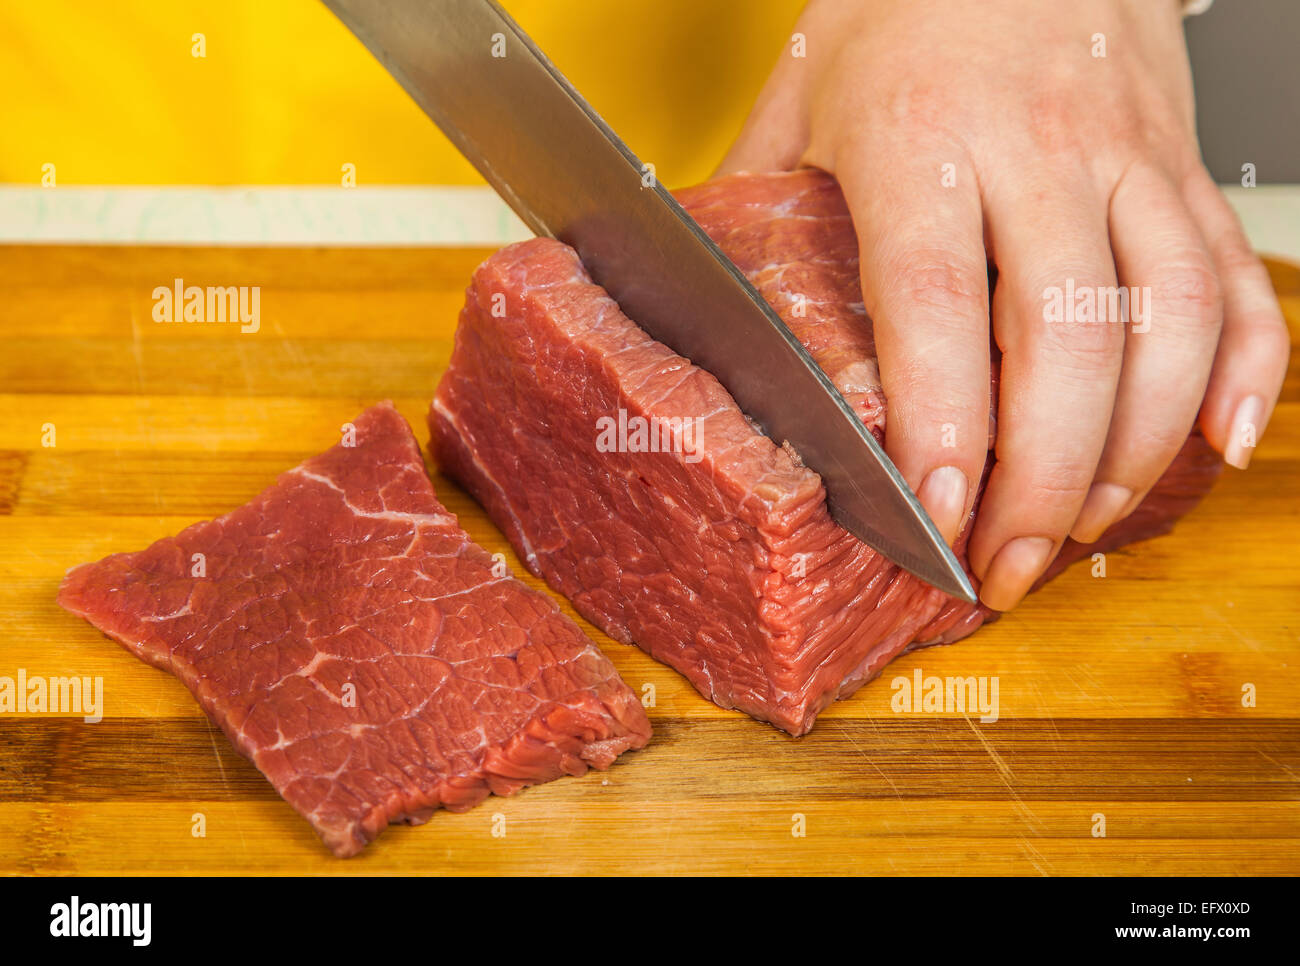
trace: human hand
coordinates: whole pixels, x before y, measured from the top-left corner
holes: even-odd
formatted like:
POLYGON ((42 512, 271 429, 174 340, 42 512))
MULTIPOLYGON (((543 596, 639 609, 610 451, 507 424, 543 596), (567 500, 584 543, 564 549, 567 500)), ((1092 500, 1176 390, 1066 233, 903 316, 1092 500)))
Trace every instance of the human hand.
POLYGON ((838 177, 858 233, 865 306, 872 317, 887 408, 887 452, 950 543, 971 510, 987 453, 991 330, 1002 353, 996 459, 968 548, 985 604, 1001 611, 1017 604, 1069 536, 1088 543, 1135 508, 1175 456, 1198 419, 1206 439, 1233 465, 1244 468, 1273 410, 1286 370, 1290 342, 1272 287, 1225 199, 1199 160, 1190 75, 1177 0, 1092 0, 1049 4, 1034 0, 812 0, 799 21, 805 57, 786 49, 720 172, 782 170, 811 164, 838 177), (1137 289, 1129 307, 1135 323, 1047 321, 1054 294, 1092 293, 1103 310, 1118 285, 1137 289), (990 314, 986 269, 990 262, 999 269, 990 314))

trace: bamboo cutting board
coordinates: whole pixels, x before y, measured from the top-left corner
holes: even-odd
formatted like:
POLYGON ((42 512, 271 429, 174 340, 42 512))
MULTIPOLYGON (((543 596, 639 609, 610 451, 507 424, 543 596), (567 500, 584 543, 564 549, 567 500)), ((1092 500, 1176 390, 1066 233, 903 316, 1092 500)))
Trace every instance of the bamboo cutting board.
MULTIPOLYGON (((1172 535, 1108 555, 1104 578, 1079 564, 995 625, 956 645, 908 653, 799 740, 707 702, 673 672, 584 624, 637 692, 653 683, 655 739, 605 772, 558 781, 414 828, 393 826, 358 858, 338 861, 204 716, 183 686, 55 606, 57 584, 68 567, 147 543, 246 502, 286 469, 337 441, 338 427, 375 400, 392 397, 425 441, 424 411, 448 355, 464 284, 485 250, 200 249, 82 247, 0 247, 0 674, 102 676, 104 720, 46 714, 0 714, 0 873, 771 873, 1300 874, 1300 367, 1294 359, 1281 403, 1248 473, 1228 469, 1218 488, 1172 535), (179 277, 188 285, 260 285, 261 330, 153 322, 153 290, 179 277), (998 678, 1000 718, 892 712, 893 677, 971 675, 998 678)), ((539 588, 480 509, 448 479, 434 477, 440 497, 481 545, 506 554, 515 573, 539 588)), ((1300 268, 1270 265, 1296 338, 1300 338, 1300 268)))

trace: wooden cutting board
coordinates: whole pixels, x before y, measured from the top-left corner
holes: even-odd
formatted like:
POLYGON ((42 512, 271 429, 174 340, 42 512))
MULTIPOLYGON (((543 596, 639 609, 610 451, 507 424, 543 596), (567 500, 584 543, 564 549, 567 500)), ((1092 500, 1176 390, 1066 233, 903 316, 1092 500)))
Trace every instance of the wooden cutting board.
MULTIPOLYGON (((0 674, 102 676, 105 718, 0 713, 0 873, 866 873, 1173 874, 1300 873, 1300 368, 1294 359, 1281 403, 1248 473, 1229 469, 1216 491, 1171 535, 1108 556, 1104 578, 1080 564, 1003 619, 960 644, 908 653, 799 740, 705 701, 675 673, 584 624, 636 691, 655 685, 654 740, 607 771, 554 782, 458 815, 439 813, 423 828, 391 827, 360 858, 339 861, 207 720, 183 686, 55 606, 56 585, 69 566, 146 544, 247 501, 287 468, 336 441, 339 426, 375 400, 391 396, 425 441, 424 410, 449 354, 462 290, 483 250, 407 250, 0 247, 0 674), (260 285, 260 329, 152 321, 153 290, 180 277, 188 285, 260 285), (922 674, 997 677, 1000 717, 894 713, 892 679, 922 674)), ((434 478, 438 492, 476 540, 527 573, 478 507, 448 479, 434 478)), ((1300 268, 1270 265, 1297 339, 1300 335, 1300 268)))

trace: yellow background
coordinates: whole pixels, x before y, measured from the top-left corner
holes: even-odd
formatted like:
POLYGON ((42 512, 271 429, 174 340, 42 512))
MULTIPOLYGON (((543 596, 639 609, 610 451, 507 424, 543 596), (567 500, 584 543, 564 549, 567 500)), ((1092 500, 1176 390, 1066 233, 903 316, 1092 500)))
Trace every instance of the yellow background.
MULTIPOLYGON (((358 184, 479 184, 478 176, 361 46, 317 0, 153 0, 0 0, 0 182, 39 184, 43 163, 55 164, 58 184, 339 184, 343 163, 355 164, 358 184), (191 56, 191 36, 205 34, 206 58, 191 56)), ((792 29, 803 0, 656 0, 652 3, 605 0, 505 0, 505 7, 643 160, 654 162, 661 181, 679 186, 704 179, 722 157, 792 29)))

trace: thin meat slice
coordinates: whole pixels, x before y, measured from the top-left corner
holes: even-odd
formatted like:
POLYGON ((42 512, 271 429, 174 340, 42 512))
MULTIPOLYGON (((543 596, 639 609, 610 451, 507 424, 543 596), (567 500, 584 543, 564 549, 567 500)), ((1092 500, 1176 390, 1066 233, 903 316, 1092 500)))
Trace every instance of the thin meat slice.
MULTIPOLYGON (((804 734, 827 703, 850 694, 899 653, 916 645, 954 641, 996 615, 942 594, 864 545, 830 520, 820 479, 793 453, 758 432, 715 378, 646 336, 588 276, 573 250, 552 240, 535 239, 502 249, 476 270, 462 312, 451 361, 428 414, 440 468, 462 482, 488 510, 531 569, 572 601, 579 612, 619 641, 632 642, 681 672, 708 698, 794 733, 804 734)), ((774 306, 875 435, 883 440, 887 402, 881 387, 872 333, 859 286, 856 240, 842 195, 830 175, 810 170, 782 174, 734 176, 681 192, 679 198, 774 306)), ((1219 472, 1219 460, 1197 433, 1136 513, 1086 547, 1068 542, 1047 577, 1083 555, 1163 532, 1207 491, 1219 472)), ((955 548, 964 560, 965 534, 955 548)))
POLYGON ((68 572, 58 602, 121 642, 136 656, 181 678, 212 719, 339 856, 355 855, 390 822, 423 823, 438 807, 465 811, 492 793, 506 796, 525 786, 609 766, 621 752, 646 744, 651 728, 638 700, 596 646, 550 599, 514 579, 469 537, 436 498, 410 427, 388 402, 363 411, 341 443, 289 471, 253 501, 218 519, 194 525, 137 553, 117 554, 68 572))

